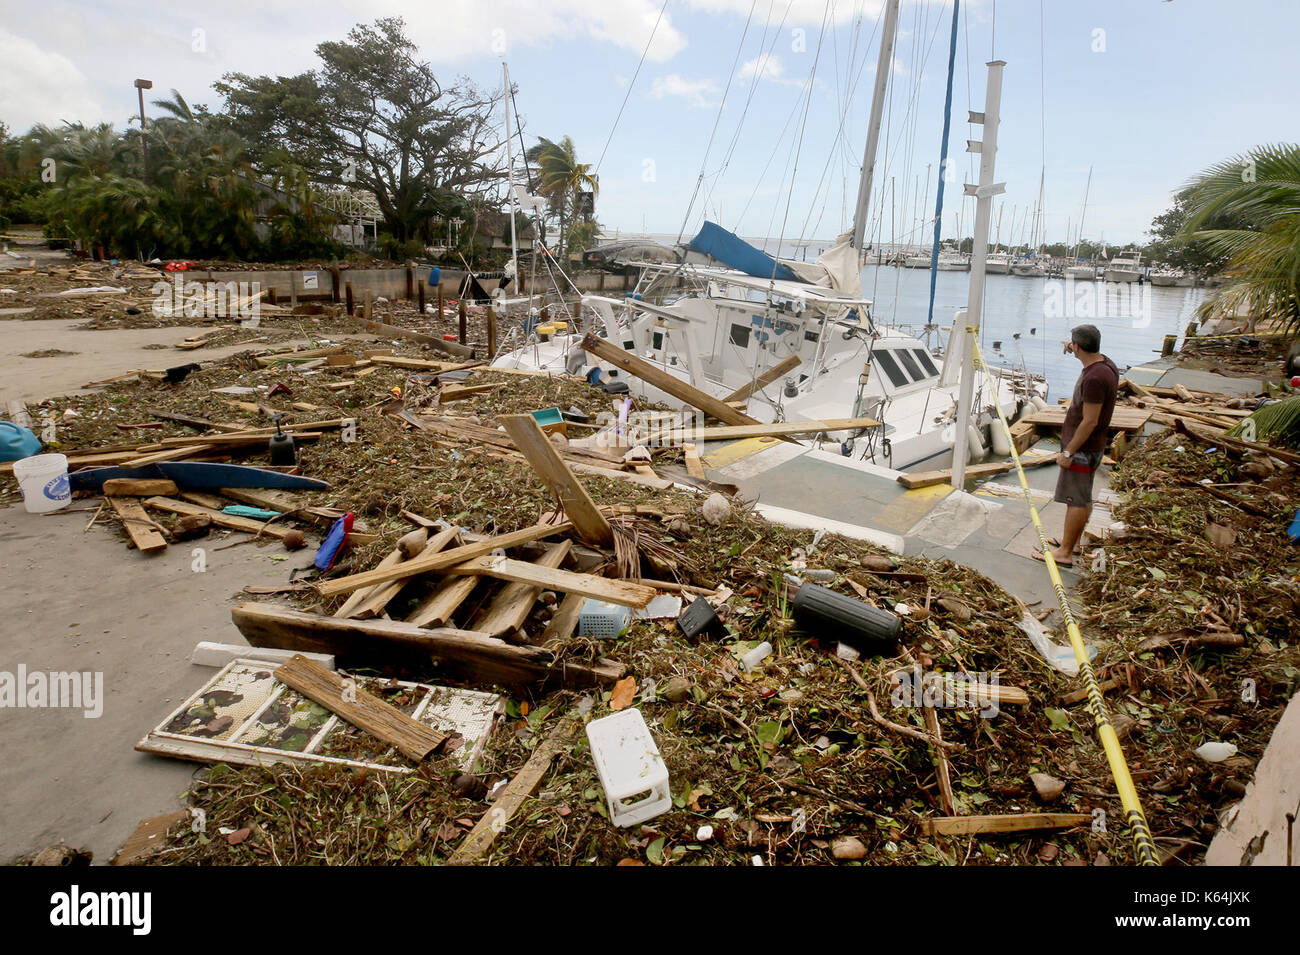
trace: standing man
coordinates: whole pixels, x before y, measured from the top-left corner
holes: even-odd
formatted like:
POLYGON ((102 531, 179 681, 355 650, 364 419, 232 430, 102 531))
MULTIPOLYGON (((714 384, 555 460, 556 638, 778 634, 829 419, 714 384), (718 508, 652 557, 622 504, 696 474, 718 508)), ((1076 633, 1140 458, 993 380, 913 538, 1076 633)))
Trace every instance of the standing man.
MULTIPOLYGON (((1064 344, 1065 353, 1074 355, 1083 366, 1064 420, 1061 436, 1062 451, 1056 458, 1060 471, 1054 499, 1067 505, 1062 539, 1047 542, 1055 545, 1051 555, 1059 566, 1072 567, 1074 551, 1080 540, 1092 509, 1092 484, 1106 447, 1109 426, 1115 405, 1119 378, 1118 370, 1111 360, 1100 352, 1101 333, 1095 326, 1086 324, 1073 328, 1070 342, 1064 344)), ((1032 554, 1036 560, 1046 560, 1041 552, 1036 550, 1032 554)))

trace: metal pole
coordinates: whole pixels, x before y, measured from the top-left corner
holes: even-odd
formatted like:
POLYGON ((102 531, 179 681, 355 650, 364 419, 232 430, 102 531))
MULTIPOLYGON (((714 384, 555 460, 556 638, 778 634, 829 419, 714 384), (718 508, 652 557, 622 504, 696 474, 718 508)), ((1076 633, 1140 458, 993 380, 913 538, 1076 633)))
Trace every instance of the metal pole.
POLYGON ((1005 183, 994 183, 994 175, 1004 61, 989 61, 984 114, 971 113, 970 122, 983 124, 983 140, 968 142, 967 151, 981 154, 979 186, 965 185, 965 195, 974 195, 977 199, 965 332, 962 341, 962 360, 951 485, 960 490, 964 484, 968 450, 968 431, 971 420, 975 372, 974 361, 974 342, 980 325, 992 200, 994 196, 1005 192, 1005 183))
POLYGON ((508 65, 503 62, 503 69, 505 96, 505 124, 507 143, 508 164, 507 185, 511 235, 513 280, 517 294, 519 288, 515 207, 516 201, 513 178, 513 154, 511 124, 511 101, 508 65))
POLYGON ((867 140, 864 152, 863 168, 855 210, 852 246, 861 253, 865 230, 884 104, 886 86, 892 64, 892 55, 899 9, 901 0, 887 0, 880 47, 867 140))

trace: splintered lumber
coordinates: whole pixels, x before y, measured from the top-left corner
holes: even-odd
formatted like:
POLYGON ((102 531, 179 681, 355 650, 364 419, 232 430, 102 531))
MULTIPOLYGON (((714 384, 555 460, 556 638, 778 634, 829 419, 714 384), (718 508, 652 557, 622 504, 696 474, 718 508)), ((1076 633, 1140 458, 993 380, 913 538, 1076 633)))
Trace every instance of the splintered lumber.
POLYGON ((453 866, 472 865, 479 861, 488 850, 496 837, 543 780, 555 757, 572 739, 579 724, 576 720, 563 719, 533 752, 520 771, 495 798, 491 806, 445 863, 453 866))
POLYGON ((922 833, 928 835, 959 836, 1050 829, 1072 828, 1092 824, 1092 815, 1083 813, 1020 813, 1001 815, 980 815, 925 818, 921 820, 922 833))
MULTIPOLYGON (((349 603, 361 594, 362 598, 349 614, 338 614, 342 616, 354 616, 362 619, 378 616, 406 585, 410 582, 410 577, 378 585, 366 591, 354 592, 349 598, 349 603)), ((451 527, 420 543, 415 556, 425 553, 431 554, 441 551, 459 535, 459 528, 451 527)), ((399 554, 399 559, 414 559, 400 543, 393 553, 399 554)), ((411 534, 428 535, 424 529, 419 529, 411 534)), ((407 540, 413 535, 406 535, 403 540, 407 540)))
POLYGON ((216 449, 216 445, 205 443, 198 443, 179 447, 169 448, 155 453, 131 457, 121 463, 125 466, 137 468, 157 463, 197 456, 216 449))
POLYGON ((649 474, 616 470, 612 468, 598 466, 570 460, 569 465, 572 470, 584 474, 588 474, 645 486, 657 490, 665 490, 673 486, 673 481, 655 476, 653 471, 649 474))
POLYGON ((545 648, 554 649, 568 640, 576 629, 586 599, 582 594, 570 593, 565 596, 539 639, 534 642, 545 648))
POLYGON ((307 350, 279 352, 255 357, 256 363, 263 368, 279 363, 285 362, 308 361, 341 353, 347 348, 343 345, 339 345, 307 350))
POLYGON ((226 514, 220 510, 166 497, 159 496, 149 498, 143 502, 148 507, 183 515, 207 515, 216 525, 282 540, 291 533, 295 533, 295 529, 285 526, 278 526, 257 520, 226 514))
MULTIPOLYGON (((189 443, 203 442, 210 443, 237 443, 243 440, 268 439, 278 431, 274 426, 260 428, 239 430, 218 435, 181 436, 162 439, 159 443, 165 446, 172 446, 189 443)), ((334 418, 328 419, 281 425, 280 431, 298 436, 302 433, 342 428, 350 422, 356 423, 357 418, 334 418)))
POLYGON ((1253 451, 1271 456, 1280 461, 1292 464, 1300 464, 1300 453, 1268 445, 1230 437, 1224 434, 1207 434, 1201 429, 1188 426, 1185 422, 1180 419, 1174 423, 1175 430, 1192 438, 1201 443, 1229 447, 1244 451, 1253 451))
POLYGON ((593 686, 611 683, 624 676, 625 666, 604 661, 589 665, 556 661, 553 654, 541 648, 510 643, 475 632, 443 628, 424 629, 405 622, 385 620, 344 620, 257 602, 245 602, 232 609, 232 621, 250 645, 332 654, 342 663, 350 658, 369 667, 388 662, 437 661, 455 669, 468 679, 486 684, 516 685, 555 681, 567 686, 593 686))
POLYGON ((763 373, 749 383, 726 396, 722 400, 729 403, 746 401, 754 394, 785 375, 799 365, 801 361, 800 357, 796 354, 790 356, 784 360, 763 373))
POLYGON ((440 337, 372 320, 369 306, 367 306, 365 319, 363 323, 368 330, 389 337, 400 337, 419 342, 442 352, 460 357, 471 357, 474 351, 467 346, 442 340, 440 337))
POLYGON ((429 370, 443 372, 457 371, 480 367, 484 364, 481 360, 462 363, 394 356, 390 352, 384 353, 367 353, 367 358, 375 364, 413 370, 429 370))
POLYGON ((184 822, 188 825, 192 817, 188 811, 182 810, 145 819, 140 822, 113 859, 111 864, 115 866, 132 865, 152 855, 165 846, 167 833, 172 827, 184 822))
POLYGON ((410 717, 381 699, 356 686, 355 681, 346 681, 336 673, 301 655, 296 655, 273 671, 276 679, 367 733, 390 745, 415 762, 422 762, 441 749, 449 737, 410 717))
MULTIPOLYGON (((941 469, 932 471, 901 473, 896 481, 910 490, 938 485, 950 482, 952 477, 952 469, 941 469)), ((965 478, 969 480, 992 476, 1014 470, 1016 464, 1011 460, 972 465, 968 465, 965 471, 965 478)), ((1056 455, 1035 455, 1020 457, 1021 465, 1028 469, 1052 463, 1056 460, 1056 455)))
MULTIPOLYGON (((523 582, 510 582, 503 587, 490 603, 473 622, 473 630, 493 636, 506 636, 514 634, 526 621, 541 591, 539 586, 523 582)), ((550 546, 540 558, 530 566, 559 569, 572 550, 572 542, 567 539, 550 546)))
MULTIPOLYGON (((330 526, 347 512, 334 508, 319 506, 305 506, 292 499, 293 492, 281 491, 270 489, 220 488, 217 492, 222 496, 238 502, 269 510, 276 510, 307 521, 330 526)), ((353 523, 353 535, 367 533, 370 528, 360 520, 353 523)))
MULTIPOLYGON (((1152 410, 1128 408, 1115 406, 1108 430, 1139 431, 1145 426, 1152 416, 1152 410)), ((1059 429, 1063 427, 1068 405, 1049 406, 1022 420, 1026 422, 1040 427, 1059 429)))
POLYGON ((449 403, 461 400, 482 393, 496 390, 506 386, 503 382, 469 385, 449 385, 442 387, 438 393, 438 403, 449 403))
POLYGON ((736 426, 706 427, 666 432, 660 437, 664 444, 681 444, 692 441, 715 441, 762 437, 779 437, 845 430, 857 430, 879 426, 879 422, 872 418, 861 417, 857 418, 794 421, 736 426))
POLYGON ((451 576, 443 580, 431 593, 418 603, 413 611, 407 618, 407 622, 418 627, 440 627, 450 623, 452 615, 456 610, 469 596, 477 585, 479 578, 472 576, 451 576))
POLYGON ((504 415, 499 419, 515 444, 544 482, 558 497, 566 514, 583 539, 594 546, 613 546, 613 532, 608 522, 585 489, 560 456, 555 447, 531 415, 504 415))
POLYGON ((110 496, 107 501, 122 520, 132 542, 141 553, 156 553, 167 549, 167 541, 158 530, 155 522, 150 519, 139 502, 133 499, 121 499, 110 496))
POLYGON ((102 493, 107 497, 145 497, 157 495, 170 496, 178 493, 178 486, 171 479, 145 479, 111 478, 104 481, 102 487, 102 493))
POLYGON ((687 443, 683 445, 684 463, 688 473, 692 477, 699 479, 706 479, 706 474, 700 457, 697 449, 697 445, 693 443, 687 443))
POLYGON ((577 593, 600 600, 636 608, 643 607, 659 593, 655 587, 541 566, 518 560, 499 556, 485 556, 459 562, 451 568, 451 572, 464 575, 485 576, 528 584, 565 593, 577 593))
POLYGON ((498 548, 505 549, 551 536, 564 534, 574 527, 569 521, 562 521, 554 524, 540 524, 518 531, 500 535, 430 555, 424 555, 387 568, 379 568, 315 584, 316 591, 322 596, 351 592, 363 587, 444 569, 487 554, 498 548))
POLYGON ((729 425, 749 425, 760 424, 757 420, 666 372, 628 352, 616 344, 588 332, 581 342, 581 347, 592 354, 670 395, 729 425))

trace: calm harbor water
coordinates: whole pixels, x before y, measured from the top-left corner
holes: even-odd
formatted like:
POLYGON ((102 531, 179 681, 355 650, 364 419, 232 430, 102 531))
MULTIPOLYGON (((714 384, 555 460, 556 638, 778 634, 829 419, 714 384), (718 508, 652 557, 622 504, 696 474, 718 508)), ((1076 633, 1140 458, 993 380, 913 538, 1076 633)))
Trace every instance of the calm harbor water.
MULTIPOLYGON (((1102 351, 1122 370, 1157 358, 1165 334, 1181 334, 1207 294, 1205 289, 1096 282, 1068 282, 1060 279, 1027 278, 994 274, 986 277, 982 322, 982 345, 991 363, 1025 368, 1048 378, 1050 401, 1070 394, 1081 367, 1077 360, 1061 351, 1072 327, 1083 323, 1096 324, 1102 334, 1102 351)), ((927 269, 867 266, 862 273, 863 294, 874 302, 873 315, 877 321, 920 335, 926 322, 931 272, 927 269)), ((936 274, 934 318, 945 344, 954 313, 966 306, 970 273, 941 271, 936 274)))

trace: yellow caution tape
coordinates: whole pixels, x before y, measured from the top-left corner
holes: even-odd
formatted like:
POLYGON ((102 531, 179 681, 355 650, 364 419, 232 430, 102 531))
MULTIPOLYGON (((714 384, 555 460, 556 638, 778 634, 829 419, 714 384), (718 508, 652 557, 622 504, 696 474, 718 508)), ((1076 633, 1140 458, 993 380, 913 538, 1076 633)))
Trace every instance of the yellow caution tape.
MULTIPOLYGON (((1078 626, 1073 616, 1060 574, 1049 545, 1008 423, 999 403, 994 402, 1000 424, 1006 435, 1019 479, 1039 540, 1045 563, 1064 618, 1070 643, 1086 688, 1089 708, 1093 716, 1097 735, 1104 750, 1133 838, 1139 862, 1144 865, 1158 865, 1154 845, 1146 819, 1116 732, 1107 715, 1103 698, 1086 652, 1078 626)), ((975 362, 987 378, 991 393, 997 395, 996 387, 978 344, 976 328, 968 326, 975 362)))

